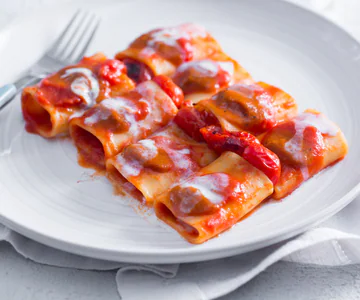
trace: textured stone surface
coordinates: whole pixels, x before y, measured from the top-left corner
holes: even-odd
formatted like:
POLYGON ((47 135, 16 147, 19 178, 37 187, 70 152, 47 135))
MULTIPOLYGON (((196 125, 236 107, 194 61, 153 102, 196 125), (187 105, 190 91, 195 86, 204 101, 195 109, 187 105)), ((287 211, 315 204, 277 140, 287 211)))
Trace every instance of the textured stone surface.
MULTIPOLYGON (((116 272, 105 272, 83 271, 39 265, 20 256, 7 243, 0 243, 0 299, 19 300, 87 300, 103 299, 110 300, 119 300, 114 280, 116 272)), ((256 300, 260 299, 299 300, 305 299, 310 300, 345 300, 360 299, 360 266, 356 265, 344 267, 330 268, 307 266, 284 262, 280 262, 271 267, 254 279, 229 295, 218 300, 256 300)))

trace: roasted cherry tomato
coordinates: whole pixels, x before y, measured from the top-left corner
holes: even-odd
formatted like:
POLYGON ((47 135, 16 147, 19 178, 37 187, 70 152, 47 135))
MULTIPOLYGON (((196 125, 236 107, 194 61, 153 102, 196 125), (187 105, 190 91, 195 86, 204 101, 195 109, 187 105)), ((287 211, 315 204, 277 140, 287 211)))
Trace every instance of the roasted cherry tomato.
POLYGON ((168 77, 164 75, 158 75, 153 78, 153 81, 156 82, 173 101, 175 105, 176 105, 179 109, 182 104, 184 100, 184 95, 181 89, 168 77))
POLYGON ((113 85, 117 84, 121 82, 121 78, 120 76, 124 73, 126 73, 126 67, 124 63, 118 60, 108 60, 100 67, 99 72, 99 77, 107 81, 112 85, 113 85))
POLYGON ((210 111, 204 110, 202 110, 200 111, 202 120, 206 123, 206 126, 212 126, 212 125, 220 127, 220 124, 216 116, 210 111))
POLYGON ((275 185, 278 181, 281 172, 280 161, 277 155, 262 145, 254 143, 245 148, 242 157, 255 167, 262 171, 273 183, 275 185))
POLYGON ((125 58, 121 61, 126 65, 127 71, 127 75, 138 84, 139 83, 146 81, 151 80, 154 75, 153 74, 153 73, 149 67, 143 63, 131 58, 125 58))
POLYGON ((216 126, 209 126, 201 129, 200 131, 209 147, 213 149, 220 154, 225 151, 231 151, 241 156, 254 166, 263 172, 275 185, 280 176, 280 161, 276 154, 263 146, 254 136, 247 132, 242 131, 240 132, 227 132, 216 126))
POLYGON ((220 127, 216 126, 208 126, 201 129, 200 131, 205 140, 207 144, 219 154, 225 151, 231 151, 236 153, 240 155, 244 152, 245 148, 251 144, 259 144, 259 142, 254 136, 249 133, 244 131, 236 132, 229 132, 223 131, 220 127))
POLYGON ((200 111, 194 107, 188 106, 183 106, 178 112, 174 120, 176 124, 186 132, 190 136, 197 141, 204 141, 203 135, 199 132, 201 128, 211 125, 218 125, 219 123, 216 117, 210 112, 204 110, 200 111))
POLYGON ((207 125, 203 119, 202 118, 201 114, 196 108, 192 107, 182 107, 184 108, 180 109, 174 119, 174 122, 191 137, 197 141, 201 141, 204 139, 203 138, 199 130, 207 125))

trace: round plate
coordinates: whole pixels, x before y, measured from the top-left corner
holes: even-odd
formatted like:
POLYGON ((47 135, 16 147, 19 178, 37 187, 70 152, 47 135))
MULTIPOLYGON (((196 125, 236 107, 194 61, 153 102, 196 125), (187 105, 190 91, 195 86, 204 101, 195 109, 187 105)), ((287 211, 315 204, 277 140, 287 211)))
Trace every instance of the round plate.
MULTIPOLYGON (((103 2, 101 6, 86 6, 102 17, 102 23, 88 53, 103 51, 110 55, 123 48, 138 35, 155 27, 173 25, 191 21, 204 25, 216 38, 227 53, 239 61, 255 78, 278 86, 291 94, 297 101, 301 110, 312 107, 323 112, 340 126, 348 139, 350 151, 344 160, 314 177, 283 201, 267 203, 249 217, 218 237, 200 245, 191 245, 181 238, 175 231, 156 220, 151 210, 142 210, 135 201, 113 195, 112 187, 105 178, 91 176, 92 172, 77 165, 76 151, 70 140, 62 139, 48 140, 25 132, 18 98, 0 114, 0 220, 13 229, 39 242, 74 253, 110 260, 144 263, 169 263, 198 261, 219 258, 254 250, 294 236, 335 213, 351 201, 359 190, 360 172, 359 164, 360 142, 360 84, 360 45, 351 37, 333 24, 303 9, 281 1, 193 1, 161 1, 121 3, 103 2)), ((38 58, 51 43, 75 11, 75 7, 59 6, 25 15, 0 33, 0 84, 10 81, 38 58)))

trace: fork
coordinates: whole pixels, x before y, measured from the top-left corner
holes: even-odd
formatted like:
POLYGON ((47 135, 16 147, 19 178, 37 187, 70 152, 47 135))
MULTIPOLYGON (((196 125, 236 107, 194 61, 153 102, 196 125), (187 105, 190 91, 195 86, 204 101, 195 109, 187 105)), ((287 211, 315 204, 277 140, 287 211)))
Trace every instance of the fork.
POLYGON ((44 78, 48 75, 68 65, 78 62, 84 55, 99 25, 100 20, 96 15, 78 10, 72 18, 58 38, 40 59, 25 72, 19 79, 12 83, 0 87, 0 110, 8 104, 23 87, 34 84, 44 78))

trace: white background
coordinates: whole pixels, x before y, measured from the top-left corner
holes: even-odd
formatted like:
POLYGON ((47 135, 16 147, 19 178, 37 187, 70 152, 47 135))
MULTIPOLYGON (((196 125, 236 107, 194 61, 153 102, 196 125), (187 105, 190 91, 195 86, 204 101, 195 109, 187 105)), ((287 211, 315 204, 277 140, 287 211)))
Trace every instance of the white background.
MULTIPOLYGON (((25 300, 29 299, 40 300, 60 299, 64 300, 101 299, 108 300, 119 300, 115 284, 115 272, 96 272, 57 268, 34 263, 20 256, 7 243, 0 243, 0 300, 25 300)), ((223 300, 230 300, 240 299, 244 300, 263 299, 295 300, 302 299, 327 299, 360 299, 360 266, 354 266, 331 268, 306 266, 283 262, 279 262, 265 271, 253 280, 228 296, 221 298, 223 300)), ((360 0, 290 0, 296 3, 307 7, 331 19, 350 32, 360 40, 360 0)), ((53 0, 0 0, 0 29, 11 21, 20 10, 35 10, 37 5, 46 5, 59 1, 53 0)), ((60 0, 64 2, 71 2, 68 0, 60 0)))

